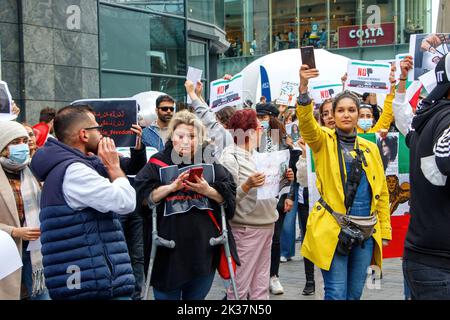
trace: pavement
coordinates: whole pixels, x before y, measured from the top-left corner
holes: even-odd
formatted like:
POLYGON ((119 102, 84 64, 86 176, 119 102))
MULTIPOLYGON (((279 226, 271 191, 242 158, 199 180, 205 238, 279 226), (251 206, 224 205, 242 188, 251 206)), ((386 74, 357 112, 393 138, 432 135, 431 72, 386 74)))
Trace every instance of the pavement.
MULTIPOLYGON (((280 281, 284 289, 284 294, 278 295, 274 295, 270 294, 270 300, 323 300, 323 288, 321 291, 321 277, 317 268, 315 273, 316 283, 316 294, 311 296, 303 296, 301 293, 305 285, 304 262, 300 254, 300 249, 301 243, 296 243, 296 251, 297 255, 290 261, 280 264, 280 281)), ((390 259, 384 259, 382 277, 377 277, 374 282, 369 276, 361 300, 404 300, 402 262, 400 258, 392 258, 390 259)), ((213 285, 206 299, 209 300, 221 300, 225 296, 224 281, 216 274, 213 285)))

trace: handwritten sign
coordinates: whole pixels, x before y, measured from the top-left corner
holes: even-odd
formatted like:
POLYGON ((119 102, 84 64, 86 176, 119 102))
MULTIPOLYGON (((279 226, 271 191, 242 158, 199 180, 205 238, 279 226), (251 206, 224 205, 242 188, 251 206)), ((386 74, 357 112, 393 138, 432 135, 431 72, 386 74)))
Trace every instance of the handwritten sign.
POLYGON ((12 99, 7 83, 3 81, 0 81, 0 121, 6 121, 13 120, 15 116, 13 115, 12 110, 12 99))
POLYGON ((385 63, 355 60, 350 60, 348 63, 348 67, 347 71, 348 77, 346 84, 346 88, 348 89, 362 94, 366 92, 373 93, 388 94, 390 90, 390 83, 389 79, 391 67, 389 63, 385 63))
POLYGON ((328 99, 331 99, 342 91, 342 83, 322 82, 318 83, 311 82, 311 87, 310 91, 312 99, 313 99, 315 104, 320 104, 324 101, 328 99))
POLYGON ((273 199, 279 195, 280 187, 280 183, 289 167, 289 163, 290 155, 289 150, 284 150, 280 151, 266 153, 262 153, 254 152, 253 155, 256 166, 257 171, 265 173, 265 184, 257 189, 257 199, 260 200, 269 199, 273 199))
POLYGON ((210 106, 213 111, 217 112, 227 106, 234 106, 242 102, 243 88, 243 76, 240 74, 238 74, 229 80, 219 79, 211 82, 210 89, 210 106))
POLYGON ((282 81, 281 87, 280 94, 277 100, 276 99, 276 103, 280 105, 295 106, 296 102, 296 99, 299 93, 298 89, 299 85, 300 84, 292 82, 286 81, 282 81))
POLYGON ((79 100, 72 103, 72 105, 82 105, 87 104, 94 108, 96 120, 102 128, 101 132, 103 136, 111 137, 114 140, 116 147, 134 147, 136 142, 136 135, 131 130, 132 125, 137 123, 137 104, 136 100, 130 99, 93 99, 91 100, 79 100))

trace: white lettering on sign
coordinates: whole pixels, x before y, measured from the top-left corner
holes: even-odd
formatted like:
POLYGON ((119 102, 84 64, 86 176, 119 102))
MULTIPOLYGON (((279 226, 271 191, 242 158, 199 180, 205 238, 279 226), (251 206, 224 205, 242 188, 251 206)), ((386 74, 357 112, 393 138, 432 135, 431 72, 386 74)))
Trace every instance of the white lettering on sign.
POLYGON ((377 5, 371 5, 367 7, 367 13, 372 15, 368 16, 367 23, 368 28, 372 29, 376 29, 380 28, 381 18, 381 10, 379 6, 377 5))
POLYGON ((436 71, 436 77, 438 83, 439 81, 439 83, 443 81, 443 77, 444 71, 438 71, 437 73, 436 71))
POLYGON ((376 37, 380 37, 384 36, 384 32, 382 28, 381 27, 374 29, 375 28, 367 29, 360 29, 352 30, 349 32, 349 36, 351 39, 363 37, 361 38, 367 38, 365 39, 376 37))
POLYGON ((71 5, 66 9, 66 14, 70 16, 67 17, 66 23, 67 29, 72 30, 80 30, 81 28, 81 10, 79 6, 77 5, 71 5))

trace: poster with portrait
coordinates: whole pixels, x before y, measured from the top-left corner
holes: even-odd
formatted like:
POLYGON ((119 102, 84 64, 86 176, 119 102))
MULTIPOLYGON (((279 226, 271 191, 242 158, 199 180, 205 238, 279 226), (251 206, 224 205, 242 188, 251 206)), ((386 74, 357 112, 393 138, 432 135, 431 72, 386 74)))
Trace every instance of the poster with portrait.
POLYGON ((436 34, 415 34, 410 36, 409 54, 413 56, 414 68, 408 73, 408 80, 411 81, 418 80, 423 75, 432 70, 434 70, 437 64, 444 55, 450 52, 450 33, 438 33, 436 34))
POLYGON ((376 143, 378 147, 380 153, 384 168, 386 176, 390 175, 394 175, 398 176, 399 172, 398 167, 398 147, 399 133, 388 133, 388 135, 384 138, 378 134, 376 134, 376 143))
POLYGON ((138 109, 136 100, 132 99, 86 99, 84 100, 78 100, 72 103, 72 105, 79 105, 88 104, 94 109, 96 121, 102 127, 101 131, 102 135, 113 139, 116 147, 134 147, 136 143, 136 134, 131 129, 132 125, 138 123, 137 116, 138 109))
POLYGON ((286 131, 287 134, 292 138, 294 145, 297 143, 300 138, 300 133, 299 129, 298 124, 297 122, 293 122, 285 125, 286 131))
POLYGON ((280 191, 280 183, 283 177, 285 177, 286 172, 289 167, 290 154, 288 150, 284 150, 267 153, 262 153, 254 152, 253 157, 256 164, 256 171, 265 173, 265 184, 257 189, 257 199, 260 200, 268 199, 272 199, 278 196, 280 191))

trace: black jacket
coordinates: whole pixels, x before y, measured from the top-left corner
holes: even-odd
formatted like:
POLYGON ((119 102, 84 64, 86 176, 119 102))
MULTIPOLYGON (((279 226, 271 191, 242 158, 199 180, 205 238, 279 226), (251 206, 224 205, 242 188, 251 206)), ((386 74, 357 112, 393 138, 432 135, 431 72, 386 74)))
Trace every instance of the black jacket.
MULTIPOLYGON (((219 231, 205 210, 200 210, 194 207, 187 213, 164 216, 164 199, 157 208, 158 235, 168 240, 174 240, 176 244, 174 249, 159 247, 154 262, 151 281, 152 286, 161 291, 170 291, 179 288, 185 283, 197 277, 211 274, 218 267, 220 255, 220 246, 210 247, 209 242, 210 238, 219 236, 219 231)), ((141 205, 153 190, 161 186, 159 171, 160 166, 149 162, 137 175, 135 179, 135 185, 137 196, 137 206, 140 213, 147 217, 151 215, 150 208, 141 205)), ((230 173, 221 164, 214 164, 215 176, 215 183, 210 185, 222 195, 225 200, 225 211, 227 219, 232 219, 235 209, 236 185, 230 173)), ((152 156, 170 166, 175 164, 171 161, 172 144, 170 140, 163 151, 152 156)), ((145 247, 146 262, 148 261, 151 247, 151 220, 145 227, 144 232, 147 236, 145 247)), ((210 200, 215 218, 219 225, 221 224, 220 207, 215 201, 210 200)), ((233 237, 229 230, 230 242, 230 247, 233 257, 238 261, 237 253, 233 237)), ((187 165, 179 165, 180 168, 187 165)))
MULTIPOLYGON (((450 185, 449 172, 443 168, 448 168, 450 157, 446 156, 439 159, 444 163, 438 163, 438 155, 434 149, 438 140, 450 125, 450 100, 443 99, 431 104, 426 105, 418 110, 412 124, 413 130, 406 136, 406 142, 410 149, 410 207, 411 219, 405 242, 405 258, 428 265, 438 267, 447 266, 450 270, 450 185), (426 178, 430 170, 423 171, 422 167, 427 157, 435 157, 437 173, 447 177, 446 183, 442 186, 431 182, 426 178)), ((442 150, 444 154, 450 152, 449 144, 442 150)))

